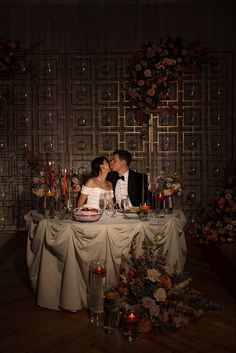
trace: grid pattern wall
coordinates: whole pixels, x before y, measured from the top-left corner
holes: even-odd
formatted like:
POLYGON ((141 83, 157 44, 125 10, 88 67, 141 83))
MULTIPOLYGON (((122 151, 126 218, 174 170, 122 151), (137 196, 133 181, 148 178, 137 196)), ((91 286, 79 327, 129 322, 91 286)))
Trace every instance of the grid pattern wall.
POLYGON ((211 194, 217 191, 224 177, 225 160, 232 155, 233 117, 233 53, 227 52, 217 53, 217 60, 206 67, 201 75, 185 76, 183 82, 172 82, 168 100, 161 101, 157 113, 153 115, 152 126, 145 126, 136 121, 134 109, 130 108, 126 93, 128 81, 128 65, 130 53, 113 53, 41 52, 32 54, 33 67, 30 71, 24 65, 14 82, 13 89, 9 89, 7 82, 1 81, 0 86, 0 224, 1 231, 21 229, 25 227, 23 215, 32 208, 35 201, 31 192, 31 177, 29 167, 25 157, 25 151, 30 148, 35 156, 41 155, 44 162, 51 160, 60 168, 65 168, 82 173, 90 170, 90 162, 96 155, 104 155, 111 159, 113 149, 120 148, 128 149, 133 155, 132 168, 146 172, 151 170, 153 183, 163 169, 168 176, 177 171, 181 177, 184 189, 181 202, 185 209, 194 203, 205 202, 211 194))

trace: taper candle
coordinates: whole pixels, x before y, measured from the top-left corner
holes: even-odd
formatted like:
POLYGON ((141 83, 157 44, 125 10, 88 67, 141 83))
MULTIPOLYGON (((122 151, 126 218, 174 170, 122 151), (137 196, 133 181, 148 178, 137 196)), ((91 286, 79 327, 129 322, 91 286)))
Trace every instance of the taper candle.
POLYGON ((63 181, 63 195, 66 195, 66 189, 67 185, 66 187, 67 182, 67 178, 66 169, 64 170, 63 181))

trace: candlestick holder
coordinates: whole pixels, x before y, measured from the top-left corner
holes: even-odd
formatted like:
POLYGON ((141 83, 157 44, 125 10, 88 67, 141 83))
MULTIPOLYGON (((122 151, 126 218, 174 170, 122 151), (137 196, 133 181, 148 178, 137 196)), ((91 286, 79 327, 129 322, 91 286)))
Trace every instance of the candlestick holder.
POLYGON ((45 218, 54 218, 55 214, 55 202, 54 193, 50 190, 49 190, 44 197, 44 204, 43 202, 44 208, 44 214, 45 218))
POLYGON ((103 327, 104 320, 103 303, 103 295, 105 286, 106 272, 106 264, 104 260, 95 260, 90 263, 89 275, 88 298, 88 306, 90 310, 91 318, 91 322, 94 327, 103 327))

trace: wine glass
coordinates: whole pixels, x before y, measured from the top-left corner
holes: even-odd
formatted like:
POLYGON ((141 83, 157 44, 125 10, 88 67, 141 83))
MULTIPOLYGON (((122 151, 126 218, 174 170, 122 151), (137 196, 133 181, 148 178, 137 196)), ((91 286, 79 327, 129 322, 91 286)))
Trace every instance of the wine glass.
POLYGON ((123 195, 121 199, 121 207, 123 211, 124 214, 129 208, 129 200, 127 195, 123 195))

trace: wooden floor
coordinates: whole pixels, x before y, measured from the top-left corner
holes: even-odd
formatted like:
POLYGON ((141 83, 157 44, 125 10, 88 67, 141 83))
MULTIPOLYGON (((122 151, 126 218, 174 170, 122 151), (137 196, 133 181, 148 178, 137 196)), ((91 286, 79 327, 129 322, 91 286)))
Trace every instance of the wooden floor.
POLYGON ((212 269, 210 264, 206 261, 205 256, 198 247, 190 243, 188 247, 188 259, 186 268, 190 273, 196 289, 200 290, 208 297, 224 305, 221 311, 208 311, 200 321, 191 324, 186 328, 173 333, 156 335, 148 334, 139 336, 136 342, 127 343, 120 332, 116 335, 106 335, 101 329, 91 327, 88 316, 85 310, 76 313, 58 312, 41 308, 36 305, 29 285, 25 260, 25 239, 22 237, 14 238, 1 243, 0 252, 0 353, 45 353, 49 352, 66 353, 115 353, 119 352, 172 353, 205 353, 209 352, 220 353, 236 353, 236 347, 236 314, 235 299, 218 276, 212 269))

